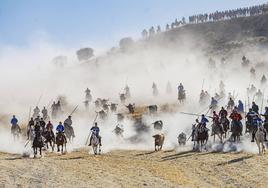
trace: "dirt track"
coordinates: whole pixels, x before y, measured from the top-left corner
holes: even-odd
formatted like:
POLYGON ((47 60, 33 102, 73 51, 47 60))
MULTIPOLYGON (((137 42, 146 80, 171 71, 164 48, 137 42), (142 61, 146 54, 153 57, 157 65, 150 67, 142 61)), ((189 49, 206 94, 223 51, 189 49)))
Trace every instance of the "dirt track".
POLYGON ((260 156, 244 153, 202 153, 184 152, 178 153, 174 151, 163 151, 158 153, 145 151, 115 151, 95 157, 89 154, 85 150, 64 155, 52 154, 48 154, 43 158, 38 159, 22 158, 20 156, 0 153, 0 187, 107 187, 205 187, 267 187, 268 181, 268 160, 267 156, 260 156))

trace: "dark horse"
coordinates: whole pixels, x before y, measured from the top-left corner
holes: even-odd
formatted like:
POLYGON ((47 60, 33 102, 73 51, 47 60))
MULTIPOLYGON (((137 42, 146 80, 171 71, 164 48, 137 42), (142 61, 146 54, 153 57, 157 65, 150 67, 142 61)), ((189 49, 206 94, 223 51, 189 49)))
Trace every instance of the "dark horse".
POLYGON ((240 141, 240 137, 242 133, 242 131, 241 122, 233 121, 232 123, 231 130, 232 134, 231 135, 231 139, 234 141, 232 142, 236 142, 240 141))
MULTIPOLYGON (((195 130, 195 136, 196 134, 195 139, 196 137, 195 142, 197 143, 197 149, 198 151, 202 151, 203 146, 206 146, 208 139, 209 135, 208 134, 208 130, 206 130, 206 128, 202 126, 198 126, 200 127, 195 130)), ((195 148, 196 144, 194 144, 195 149, 196 147, 195 148)), ((206 150, 206 147, 205 148, 206 150)))
POLYGON ((11 134, 13 135, 14 141, 18 140, 21 133, 21 129, 20 129, 19 125, 15 124, 17 125, 12 125, 11 128, 11 134))
POLYGON ((65 148, 65 152, 67 151, 66 148, 66 146, 67 140, 64 134, 65 133, 60 132, 58 133, 57 134, 56 139, 57 151, 60 152, 60 145, 61 147, 61 152, 63 155, 63 148, 65 148))
POLYGON ((32 146, 34 151, 34 158, 36 157, 38 148, 39 148, 40 156, 42 156, 42 147, 44 147, 44 142, 41 134, 40 131, 36 131, 35 134, 35 135, 32 146))
POLYGON ((230 129, 229 125, 230 127, 230 121, 225 117, 226 118, 221 118, 220 121, 220 123, 223 129, 223 137, 226 138, 227 138, 228 130, 230 129))
POLYGON ((44 139, 45 137, 45 143, 48 150, 49 148, 49 144, 52 149, 53 152, 54 150, 55 140, 55 136, 52 130, 47 130, 43 133, 44 139))
POLYGON ((64 123, 65 130, 65 134, 67 139, 71 142, 72 142, 75 136, 74 131, 72 126, 65 124, 64 123))

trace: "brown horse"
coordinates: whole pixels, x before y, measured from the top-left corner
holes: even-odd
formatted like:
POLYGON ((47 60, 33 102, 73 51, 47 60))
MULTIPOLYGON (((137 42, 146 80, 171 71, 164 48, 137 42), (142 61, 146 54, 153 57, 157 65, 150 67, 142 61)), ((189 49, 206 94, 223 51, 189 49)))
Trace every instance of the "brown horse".
POLYGON ((67 140, 64 134, 65 133, 60 132, 58 133, 57 134, 56 139, 57 151, 60 152, 60 146, 61 148, 61 152, 63 155, 63 148, 65 148, 65 152, 67 151, 66 146, 67 140))
POLYGON ((208 132, 208 130, 204 129, 206 128, 202 126, 196 129, 196 137, 197 149, 198 151, 202 151, 202 149, 204 146, 206 150, 206 145, 209 137, 208 132))
POLYGON ((45 138, 45 143, 48 150, 49 148, 49 144, 50 146, 52 149, 53 152, 54 150, 55 140, 55 136, 52 130, 49 130, 45 131, 43 135, 45 138))
POLYGON ((230 121, 226 118, 221 118, 220 121, 220 123, 223 129, 223 138, 227 138, 228 130, 230 129, 229 125, 230 127, 230 121))
POLYGON ((155 139, 155 151, 159 151, 163 149, 162 148, 164 141, 165 137, 164 134, 157 134, 152 137, 155 139))
POLYGON ((242 129, 239 123, 241 122, 234 122, 233 120, 232 124, 231 131, 232 132, 231 137, 233 140, 233 142, 239 142, 240 140, 240 136, 242 133, 242 129))

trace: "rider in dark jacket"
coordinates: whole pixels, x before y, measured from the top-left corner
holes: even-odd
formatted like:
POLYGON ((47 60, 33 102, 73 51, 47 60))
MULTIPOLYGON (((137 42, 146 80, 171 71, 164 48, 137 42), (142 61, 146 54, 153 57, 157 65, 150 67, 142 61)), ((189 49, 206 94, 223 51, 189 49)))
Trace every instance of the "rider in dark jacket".
POLYGON ((96 134, 94 135, 99 139, 100 145, 101 146, 102 146, 101 141, 101 136, 99 135, 100 129, 98 126, 97 122, 96 121, 94 125, 90 130, 92 133, 90 139, 89 147, 90 145, 91 147, 92 134, 96 134))

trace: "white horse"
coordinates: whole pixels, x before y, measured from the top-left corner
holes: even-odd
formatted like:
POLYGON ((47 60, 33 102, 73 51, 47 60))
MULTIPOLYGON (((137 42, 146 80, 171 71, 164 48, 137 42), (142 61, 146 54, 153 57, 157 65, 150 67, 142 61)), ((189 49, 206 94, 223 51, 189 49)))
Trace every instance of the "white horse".
POLYGON ((92 133, 91 139, 91 143, 93 150, 94 154, 96 155, 101 153, 101 150, 99 138, 95 135, 97 134, 92 133))
POLYGON ((265 131, 263 127, 259 126, 258 127, 258 128, 255 134, 255 138, 257 146, 258 146, 259 152, 260 155, 264 154, 266 149, 265 146, 265 134, 264 130, 265 131))

